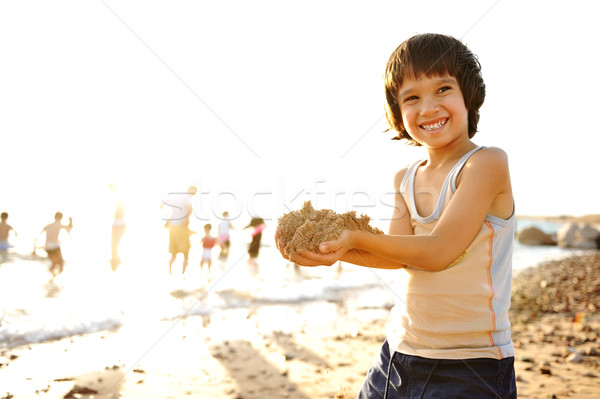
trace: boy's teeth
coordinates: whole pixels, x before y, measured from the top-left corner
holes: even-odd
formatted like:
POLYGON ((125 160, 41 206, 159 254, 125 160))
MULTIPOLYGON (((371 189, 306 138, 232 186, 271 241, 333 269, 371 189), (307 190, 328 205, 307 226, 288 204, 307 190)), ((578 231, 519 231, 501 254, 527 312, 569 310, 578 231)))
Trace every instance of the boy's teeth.
POLYGON ((441 121, 435 124, 429 125, 423 125, 423 128, 427 130, 434 130, 439 128, 445 124, 446 120, 442 121, 441 121))

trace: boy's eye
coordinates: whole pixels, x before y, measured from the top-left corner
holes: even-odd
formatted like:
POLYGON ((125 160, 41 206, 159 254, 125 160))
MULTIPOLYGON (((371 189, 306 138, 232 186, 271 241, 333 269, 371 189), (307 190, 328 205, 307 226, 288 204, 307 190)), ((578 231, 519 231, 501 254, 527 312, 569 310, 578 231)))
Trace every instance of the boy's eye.
POLYGON ((451 87, 447 86, 445 86, 441 88, 437 91, 440 93, 442 93, 447 91, 451 89, 451 87))
POLYGON ((404 104, 405 103, 413 100, 415 100, 419 98, 416 96, 410 96, 403 99, 404 104))

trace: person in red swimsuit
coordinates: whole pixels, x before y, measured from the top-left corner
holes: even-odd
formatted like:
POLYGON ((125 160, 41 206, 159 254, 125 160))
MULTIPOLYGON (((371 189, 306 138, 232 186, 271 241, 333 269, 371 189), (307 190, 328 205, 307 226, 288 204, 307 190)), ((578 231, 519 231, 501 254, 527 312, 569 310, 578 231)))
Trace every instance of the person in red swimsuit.
POLYGON ((203 248, 202 258, 200 263, 201 271, 202 271, 205 262, 207 265, 207 269, 210 277, 211 270, 210 272, 212 260, 212 249, 218 242, 218 238, 211 236, 212 225, 207 223, 204 227, 205 236, 201 240, 203 248))

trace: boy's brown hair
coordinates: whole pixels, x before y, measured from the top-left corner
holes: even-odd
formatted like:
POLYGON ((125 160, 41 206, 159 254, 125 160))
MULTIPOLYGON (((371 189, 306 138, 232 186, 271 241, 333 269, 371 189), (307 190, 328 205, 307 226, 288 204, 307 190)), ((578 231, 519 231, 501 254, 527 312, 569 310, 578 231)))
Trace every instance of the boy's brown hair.
POLYGON ((402 122, 402 116, 398 102, 399 90, 406 76, 410 76, 416 79, 423 74, 428 77, 435 76, 449 75, 455 77, 462 92, 465 105, 468 111, 468 131, 470 139, 476 134, 479 117, 479 109, 483 104, 485 96, 485 85, 481 73, 481 66, 475 55, 463 44, 459 40, 445 35, 428 33, 414 36, 403 42, 391 55, 387 63, 384 78, 386 101, 386 116, 390 129, 394 130, 399 134, 392 139, 406 139, 410 144, 421 145, 410 137, 402 122))

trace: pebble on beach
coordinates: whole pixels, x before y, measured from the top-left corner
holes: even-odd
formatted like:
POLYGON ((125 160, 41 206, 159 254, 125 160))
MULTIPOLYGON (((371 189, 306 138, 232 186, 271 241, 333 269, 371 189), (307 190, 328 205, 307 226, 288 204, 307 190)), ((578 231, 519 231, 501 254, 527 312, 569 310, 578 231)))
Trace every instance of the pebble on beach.
POLYGON ((512 310, 527 310, 534 313, 552 313, 571 312, 575 313, 580 312, 596 312, 600 306, 600 251, 586 255, 567 258, 548 262, 537 267, 524 270, 519 273, 518 278, 514 279, 512 293, 512 310))

